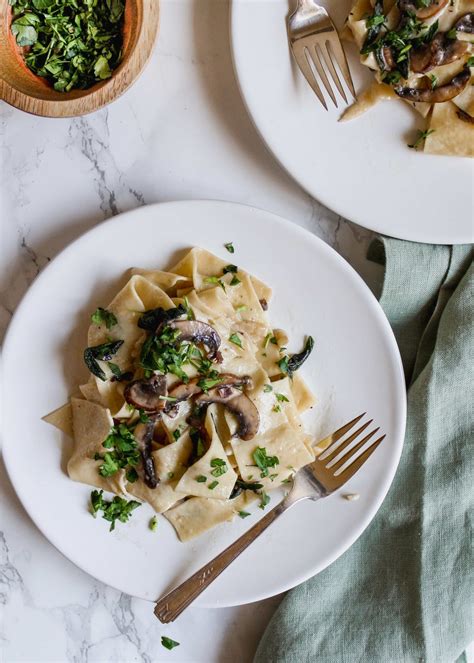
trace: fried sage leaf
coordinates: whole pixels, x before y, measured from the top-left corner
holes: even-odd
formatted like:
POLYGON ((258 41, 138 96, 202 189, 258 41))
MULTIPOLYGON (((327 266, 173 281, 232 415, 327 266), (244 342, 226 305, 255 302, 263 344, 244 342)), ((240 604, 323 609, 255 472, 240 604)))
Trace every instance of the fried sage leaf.
POLYGON ((109 361, 116 353, 122 345, 124 341, 122 340, 118 340, 96 346, 86 348, 84 352, 84 360, 88 368, 92 374, 104 381, 106 380, 106 375, 96 360, 109 361))

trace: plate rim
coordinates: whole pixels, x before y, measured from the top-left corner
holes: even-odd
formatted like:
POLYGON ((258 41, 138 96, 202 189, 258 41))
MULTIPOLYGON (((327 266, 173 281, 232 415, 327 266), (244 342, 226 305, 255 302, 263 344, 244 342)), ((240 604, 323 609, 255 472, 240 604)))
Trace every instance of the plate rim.
POLYGON ((231 0, 229 16, 229 32, 231 57, 236 81, 242 101, 253 126, 264 144, 276 161, 289 177, 312 198, 340 217, 371 231, 402 240, 429 244, 454 245, 469 244, 474 243, 474 230, 470 234, 468 229, 455 238, 439 231, 436 236, 427 238, 417 233, 416 229, 409 237, 396 234, 388 233, 386 229, 377 226, 377 223, 368 225, 365 221, 354 218, 346 210, 340 209, 338 203, 326 199, 325 195, 313 190, 291 171, 284 161, 278 150, 274 148, 273 143, 269 136, 265 134, 263 129, 257 122, 242 84, 236 51, 235 27, 237 6, 244 5, 247 0, 231 0))
MULTIPOLYGON (((379 498, 373 501, 365 516, 359 523, 352 536, 339 545, 333 555, 306 573, 299 573, 296 581, 280 582, 278 590, 272 593, 255 591, 247 600, 224 601, 214 600, 206 602, 205 597, 195 603, 195 607, 204 608, 232 607, 266 599, 287 591, 313 577, 329 566, 348 550, 363 533, 376 515, 386 497, 398 468, 404 444, 407 406, 404 373, 399 349, 391 326, 380 304, 360 275, 336 250, 308 230, 286 218, 264 209, 250 205, 225 200, 211 199, 190 199, 155 203, 132 209, 110 218, 94 226, 67 244, 45 267, 28 288, 15 310, 14 314, 7 328, 3 343, 1 381, 2 389, 7 376, 5 368, 16 326, 21 322, 21 313, 35 297, 35 293, 58 260, 66 255, 79 243, 99 230, 117 223, 126 223, 130 217, 139 216, 144 208, 152 208, 209 205, 245 208, 249 213, 263 214, 316 244, 333 259, 356 280, 365 291, 385 332, 394 369, 398 369, 398 379, 394 386, 396 395, 395 410, 399 412, 393 427, 399 431, 393 435, 393 444, 396 455, 390 469, 383 479, 383 489, 379 498)), ((57 550, 70 562, 96 580, 128 595, 150 602, 155 600, 136 594, 131 594, 122 587, 110 584, 97 575, 88 565, 78 561, 63 550, 61 542, 57 542, 54 535, 49 535, 49 528, 32 516, 23 497, 14 480, 13 453, 11 459, 5 426, 5 418, 2 422, 2 444, 1 451, 7 474, 16 495, 29 519, 53 547, 57 550)))

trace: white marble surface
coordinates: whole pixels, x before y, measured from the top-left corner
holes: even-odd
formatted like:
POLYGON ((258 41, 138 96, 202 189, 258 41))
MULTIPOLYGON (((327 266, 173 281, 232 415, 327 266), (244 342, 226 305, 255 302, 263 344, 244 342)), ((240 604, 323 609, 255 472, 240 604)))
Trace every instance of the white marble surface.
MULTIPOLYGON (((370 233, 339 218, 306 195, 274 161, 260 141, 244 109, 234 77, 229 49, 227 0, 162 0, 161 31, 152 61, 136 85, 111 107, 90 116, 71 120, 39 119, 1 104, 0 211, 0 330, 2 336, 20 299, 37 274, 63 247, 103 219, 143 204, 174 199, 208 198, 225 199, 255 205, 283 215, 312 231, 340 251, 372 285, 381 273, 364 259, 370 233)), ((154 619, 151 604, 133 599, 95 581, 67 561, 42 537, 21 507, 0 462, 0 650, 6 663, 17 661, 48 662, 58 661, 127 663, 133 661, 250 662, 262 632, 280 598, 242 607, 217 610, 190 609, 177 623, 165 628, 154 619), (169 653, 160 646, 160 636, 165 634, 181 642, 180 647, 169 653)))

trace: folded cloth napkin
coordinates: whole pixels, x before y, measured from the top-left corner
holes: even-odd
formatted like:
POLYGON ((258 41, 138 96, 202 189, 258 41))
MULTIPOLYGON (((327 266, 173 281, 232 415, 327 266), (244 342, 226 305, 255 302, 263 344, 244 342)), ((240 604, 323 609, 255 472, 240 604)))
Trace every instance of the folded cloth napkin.
POLYGON ((369 528, 343 556, 319 575, 293 590, 286 596, 268 626, 256 653, 255 663, 420 663, 445 663, 456 660, 473 638, 473 604, 472 523, 474 494, 473 437, 474 295, 473 247, 469 246, 432 246, 383 238, 372 245, 368 258, 385 257, 385 278, 380 302, 392 324, 402 355, 408 386, 408 418, 405 444, 399 468, 386 500, 369 528))

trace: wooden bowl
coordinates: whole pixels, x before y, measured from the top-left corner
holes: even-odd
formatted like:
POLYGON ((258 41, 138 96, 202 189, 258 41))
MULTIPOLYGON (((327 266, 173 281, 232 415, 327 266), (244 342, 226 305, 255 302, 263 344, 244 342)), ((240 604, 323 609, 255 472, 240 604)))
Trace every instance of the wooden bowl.
POLYGON ((136 80, 150 57, 158 31, 159 19, 159 0, 126 0, 124 26, 123 59, 110 78, 84 90, 73 90, 69 92, 58 92, 45 80, 33 74, 26 66, 10 29, 11 17, 11 9, 8 0, 0 0, 0 99, 24 111, 42 116, 53 117, 66 117, 83 115, 95 111, 116 99, 136 80))

